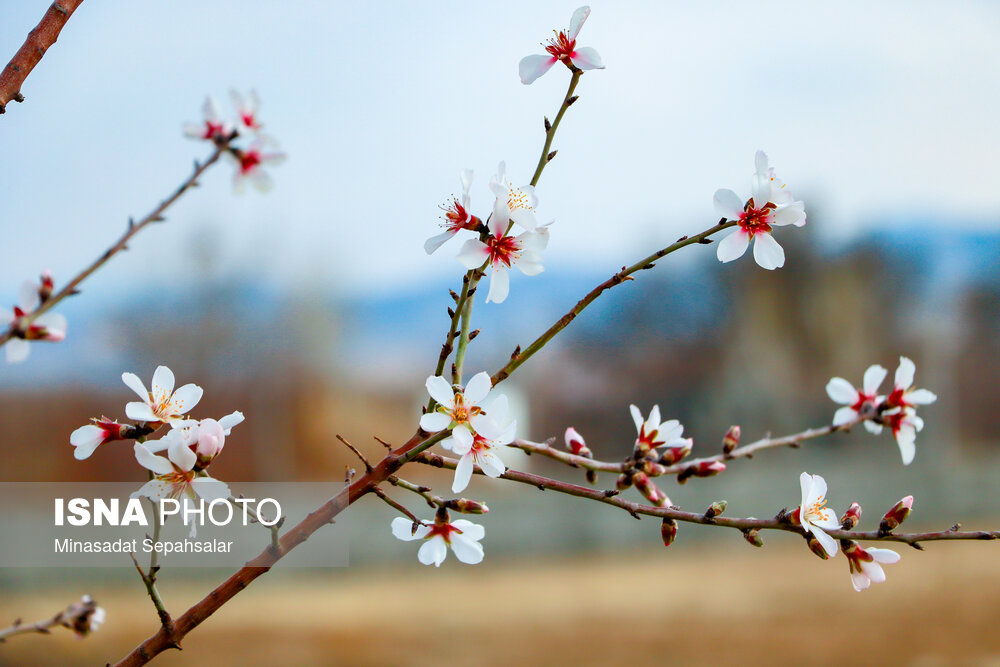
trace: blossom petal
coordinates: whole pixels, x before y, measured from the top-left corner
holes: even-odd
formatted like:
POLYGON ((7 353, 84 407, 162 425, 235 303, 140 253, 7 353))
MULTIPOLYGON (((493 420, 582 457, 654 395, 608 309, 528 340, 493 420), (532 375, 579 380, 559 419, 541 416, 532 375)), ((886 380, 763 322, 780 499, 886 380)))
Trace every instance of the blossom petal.
POLYGON ((467 269, 473 269, 481 267, 488 259, 490 255, 490 251, 486 245, 477 239, 469 239, 463 245, 459 253, 456 257, 467 269))
POLYGON ((736 193, 729 189, 720 189, 715 192, 713 199, 714 208, 718 216, 724 217, 728 220, 737 220, 742 212, 744 204, 736 193))
POLYGON ((494 478, 500 477, 506 470, 506 466, 496 453, 492 451, 487 451, 479 453, 478 462, 479 465, 485 475, 494 478))
POLYGON ((755 173, 760 174, 767 174, 768 170, 768 155, 762 150, 757 150, 755 154, 755 173))
POLYGON ((225 416, 218 420, 219 425, 222 427, 224 435, 229 436, 232 428, 241 423, 246 419, 241 411, 236 411, 225 416))
POLYGON ((92 424, 81 427, 73 431, 70 438, 70 443, 75 447, 74 456, 77 460, 82 460, 86 459, 103 443, 105 436, 105 429, 92 424))
POLYGON ((425 252, 429 255, 434 253, 442 245, 456 234, 458 230, 452 230, 450 229, 430 238, 425 241, 424 248, 425 252))
POLYGON ((418 551, 418 559, 422 564, 427 565, 434 564, 437 568, 444 561, 447 555, 447 547, 444 538, 439 535, 435 535, 425 541, 418 551))
POLYGON ((886 564, 893 564, 899 562, 901 558, 900 554, 892 550, 880 548, 871 547, 865 550, 874 558, 875 562, 886 564))
POLYGON ((580 6, 572 15, 567 33, 567 37, 571 40, 575 40, 577 37, 583 25, 591 13, 591 10, 589 6, 580 6))
POLYGON ((717 258, 724 263, 732 261, 739 258, 745 253, 749 245, 750 237, 748 233, 740 227, 723 239, 717 246, 717 258))
POLYGON ((464 455, 470 451, 474 443, 474 437, 467 429, 462 428, 453 430, 451 450, 460 455, 464 455))
POLYGON ((781 226, 792 225, 801 227, 805 224, 806 216, 804 209, 804 205, 800 202, 778 207, 771 216, 771 224, 774 226, 781 226))
POLYGON ((907 424, 903 424, 896 434, 897 443, 901 454, 903 465, 909 465, 915 457, 915 445, 916 431, 914 427, 907 424))
POLYGON ((867 419, 863 424, 866 429, 871 433, 875 435, 880 435, 883 429, 882 425, 873 422, 867 419))
POLYGON ((813 526, 811 531, 830 557, 835 557, 838 551, 838 545, 837 541, 826 533, 819 527, 813 526))
POLYGON ((145 401, 149 401, 149 393, 145 387, 144 383, 133 373, 126 372, 122 374, 122 381, 140 397, 145 401))
POLYGON ((803 509, 812 502, 810 492, 812 485, 812 476, 806 472, 800 473, 801 504, 803 509))
POLYGON ((522 83, 528 85, 547 72, 558 60, 552 56, 540 55, 530 55, 523 58, 519 64, 519 75, 522 83))
POLYGON ((18 305, 25 313, 29 313, 33 312, 41 305, 41 301, 39 293, 39 285, 30 280, 25 280, 20 286, 18 298, 18 305))
POLYGON ((478 405, 486 399, 493 386, 489 373, 483 371, 473 376, 466 385, 464 392, 465 401, 469 404, 474 405, 478 405))
POLYGON ((915 370, 915 364, 911 359, 901 356, 898 367, 895 374, 895 385, 897 388, 908 389, 913 385, 915 370))
POLYGON ((879 387, 888 373, 887 369, 877 364, 869 367, 864 374, 863 383, 864 394, 871 395, 876 393, 879 387))
POLYGON ((445 430, 452 423, 452 418, 448 415, 436 411, 422 415, 419 424, 421 429, 429 433, 434 433, 445 430))
POLYGON ((200 386, 190 383, 181 387, 174 392, 171 401, 176 414, 184 414, 191 410, 201 399, 203 395, 203 390, 200 386))
POLYGON ((574 51, 571 56, 571 60, 575 66, 584 71, 596 69, 604 69, 605 67, 597 50, 592 47, 580 47, 574 51))
POLYGON ((192 470, 197 461, 197 456, 185 440, 181 438, 175 438, 169 443, 168 450, 168 458, 180 469, 186 471, 192 470))
POLYGON ((161 391, 164 395, 169 396, 173 391, 175 384, 175 378, 173 373, 168 367, 160 365, 154 372, 151 385, 151 390, 154 395, 161 391))
POLYGON ((405 541, 410 541, 423 538, 429 532, 431 527, 421 524, 414 534, 412 531, 413 522, 403 517, 395 517, 391 523, 392 534, 398 539, 405 541))
POLYGON ((879 563, 871 561, 863 561, 859 563, 862 571, 869 579, 873 583, 884 583, 886 577, 883 569, 879 563))
POLYGON ((147 482, 139 489, 131 494, 131 498, 146 497, 155 500, 167 498, 171 496, 173 490, 170 484, 164 481, 158 479, 154 479, 147 482))
POLYGON ((931 391, 924 389, 918 389, 906 393, 905 397, 908 403, 919 405, 931 404, 937 400, 937 396, 931 391))
POLYGON ((835 377, 830 380, 826 386, 826 391, 830 399, 837 403, 851 405, 858 399, 858 393, 856 389, 850 382, 843 378, 839 377, 835 377))
POLYGON ((455 474, 452 487, 453 494, 463 491, 468 485, 471 479, 473 472, 473 458, 471 453, 467 452, 460 458, 455 470, 455 474))
POLYGON ((452 550, 459 561, 468 564, 478 564, 483 560, 484 556, 483 547, 477 542, 468 538, 463 534, 451 534, 451 544, 452 550))
POLYGON ((215 500, 222 500, 230 498, 232 494, 227 484, 211 477, 198 477, 191 481, 191 486, 195 493, 201 498, 210 503, 215 500))
POLYGON ((860 592, 869 588, 871 584, 870 579, 862 572, 855 573, 851 573, 852 583, 853 586, 856 591, 860 592))
POLYGON ((770 271, 781 267, 785 264, 785 254, 782 248, 770 233, 759 233, 755 235, 754 244, 754 258, 759 266, 770 271))
POLYGON ((437 403, 450 410, 454 408, 454 390, 452 385, 443 376, 429 376, 425 382, 425 386, 429 394, 437 403))
POLYGON ((137 461, 140 465, 158 475, 165 475, 174 472, 173 466, 168 459, 154 454, 147 449, 140 443, 135 443, 134 447, 134 451, 137 461))
POLYGON ((634 405, 630 405, 630 412, 634 422, 637 432, 640 432, 643 424, 644 420, 640 411, 638 407, 634 405))
POLYGON ((18 363, 23 361, 30 355, 30 344, 25 340, 18 338, 11 338, 5 345, 6 349, 5 352, 7 363, 18 363))
POLYGON ((858 412, 849 406, 845 406, 837 410, 834 415, 832 424, 835 426, 839 426, 854 421, 858 416, 858 412))
POLYGON ((128 418, 136 421, 153 422, 158 422, 159 418, 146 403, 136 402, 128 402, 125 411, 128 418))
POLYGON ((501 303, 506 300, 509 293, 509 277, 507 269, 502 267, 495 267, 491 274, 488 294, 485 302, 501 303))

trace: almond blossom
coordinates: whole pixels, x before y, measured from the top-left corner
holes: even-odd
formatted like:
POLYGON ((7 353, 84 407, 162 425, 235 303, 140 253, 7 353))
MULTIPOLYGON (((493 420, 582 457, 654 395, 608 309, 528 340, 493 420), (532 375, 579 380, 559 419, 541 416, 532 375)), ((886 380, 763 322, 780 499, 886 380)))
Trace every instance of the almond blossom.
POLYGON ((200 123, 188 122, 183 127, 184 134, 189 138, 217 142, 227 139, 233 134, 234 128, 232 124, 222 119, 218 106, 212 96, 207 96, 203 108, 204 120, 200 123))
MULTIPOLYGON (((135 456, 139 464, 153 473, 154 477, 130 497, 146 497, 154 501, 170 498, 193 504, 199 498, 209 502, 219 499, 228 499, 231 495, 228 485, 195 470, 198 458, 194 451, 179 440, 175 440, 169 445, 167 457, 156 455, 141 443, 135 443, 134 448, 135 456)), ((195 536, 196 528, 192 523, 191 536, 195 536)))
POLYGON ((758 150, 755 161, 757 170, 754 174, 752 196, 745 204, 733 190, 721 189, 715 193, 714 202, 716 212, 725 219, 737 222, 738 228, 718 244, 717 257, 722 262, 730 262, 742 256, 754 240, 754 259, 763 269, 772 270, 783 266, 785 261, 784 251, 772 236, 772 227, 790 225, 801 226, 805 224, 806 216, 803 202, 792 200, 783 183, 774 176, 773 169, 767 168, 767 155, 758 150))
POLYGON ((420 523, 414 533, 412 521, 402 517, 394 518, 391 524, 392 533, 397 538, 404 541, 424 540, 417 554, 419 560, 422 564, 439 566, 446 558, 449 545, 459 561, 469 564, 476 564, 482 561, 484 556, 483 547, 478 543, 485 536, 485 530, 482 526, 463 519, 449 522, 446 513, 443 519, 439 516, 433 524, 420 523))
POLYGON ((92 419, 93 423, 80 427, 72 432, 69 443, 75 447, 74 456, 77 460, 88 459, 99 446, 113 441, 123 439, 122 430, 130 427, 111 420, 106 417, 92 419))
POLYGON ((909 465, 915 457, 915 444, 916 434, 924 428, 924 421, 916 413, 914 409, 909 407, 901 408, 897 407, 883 413, 882 418, 883 423, 890 429, 897 442, 904 465, 909 465))
POLYGON ((530 55, 523 58, 519 65, 519 74, 523 84, 529 84, 545 73, 557 62, 561 61, 571 69, 588 70, 605 68, 597 51, 591 47, 576 47, 576 39, 591 10, 587 5, 577 9, 572 15, 569 28, 564 31, 555 31, 555 37, 550 39, 544 46, 548 55, 530 55))
POLYGON ((477 239, 469 239, 463 246, 457 258, 467 269, 474 269, 486 266, 490 271, 490 281, 486 302, 502 303, 509 295, 509 268, 516 266, 524 275, 534 276, 544 271, 539 253, 547 246, 549 238, 548 227, 551 223, 538 227, 533 231, 525 232, 515 237, 507 233, 509 223, 495 211, 489 222, 489 233, 484 242, 477 239))
POLYGON ((879 434, 882 430, 882 426, 867 419, 876 415, 876 408, 879 402, 878 389, 887 374, 887 369, 877 364, 869 367, 864 374, 862 388, 858 389, 845 379, 840 377, 833 377, 826 386, 827 395, 835 402, 846 406, 836 410, 833 420, 833 426, 839 426, 853 422, 864 414, 867 418, 864 422, 865 428, 873 434, 879 434))
POLYGON ((283 163, 287 156, 281 152, 264 152, 268 149, 275 147, 272 139, 262 138, 254 141, 249 147, 242 149, 231 149, 225 153, 236 164, 236 171, 234 175, 234 190, 239 194, 243 192, 248 181, 260 192, 266 192, 273 188, 273 179, 263 168, 267 165, 277 165, 283 163))
POLYGON ((482 223, 480 219, 469 212, 470 202, 470 191, 474 174, 471 169, 464 169, 461 173, 461 179, 463 191, 461 199, 454 197, 451 204, 441 207, 445 212, 443 227, 445 231, 429 239, 425 243, 424 248, 427 254, 432 254, 445 242, 461 230, 476 230, 482 223))
POLYGON ((477 423, 477 432, 473 434, 463 428, 454 430, 451 438, 441 443, 446 449, 450 449, 460 456, 455 472, 452 491, 458 493, 467 487, 476 464, 488 477, 497 478, 506 471, 506 466, 498 455, 496 450, 513 442, 516 430, 516 421, 507 421, 508 403, 506 395, 499 395, 490 405, 488 417, 477 423))
MULTIPOLYGON (((538 225, 533 212, 538 205, 538 198, 532 185, 517 186, 507 179, 505 162, 501 161, 498 165, 498 171, 491 179, 489 186, 496 198, 493 212, 490 218, 492 231, 495 225, 505 231, 511 221, 530 231, 535 230, 538 225)), ((494 231, 495 236, 499 234, 494 231)))
MULTIPOLYGON (((420 428, 429 433, 434 433, 450 429, 452 440, 458 431, 466 433, 470 438, 481 429, 485 432, 491 432, 491 424, 487 418, 485 410, 482 406, 486 403, 492 388, 492 380, 486 371, 474 375, 463 389, 456 389, 442 376, 429 376, 425 384, 430 396, 437 404, 434 410, 423 415, 420 420, 420 428)), ((441 443, 447 448, 451 448, 451 442, 447 439, 441 443)))
POLYGON ((194 451, 198 459, 195 468, 199 470, 207 467, 224 448, 226 436, 230 435, 232 428, 244 421, 244 415, 238 411, 219 419, 186 420, 171 422, 172 430, 163 438, 146 442, 146 447, 154 453, 167 449, 176 442, 194 451))
POLYGON ((38 283, 28 280, 23 283, 19 291, 18 303, 11 311, 0 307, 0 327, 7 327, 14 333, 4 346, 6 359, 10 363, 17 363, 25 360, 30 354, 29 341, 39 341, 58 342, 66 339, 67 321, 63 315, 55 313, 45 313, 25 323, 35 311, 40 307, 43 301, 42 296, 51 294, 52 284, 50 275, 47 271, 42 274, 42 282, 38 283))
POLYGON ((649 418, 644 421, 641 413, 637 406, 630 404, 630 411, 638 433, 635 445, 636 450, 646 453, 660 447, 685 449, 689 452, 694 440, 690 438, 682 438, 683 427, 678 420, 672 419, 661 423, 659 405, 654 405, 649 414, 649 418))
POLYGON ((895 374, 893 390, 885 400, 889 407, 914 408, 918 405, 924 405, 934 403, 938 397, 930 390, 914 388, 913 384, 915 372, 915 365, 913 361, 906 357, 901 356, 899 364, 895 374))
POLYGON ((901 557, 897 552, 887 549, 870 547, 862 548, 858 543, 851 541, 849 545, 844 548, 844 553, 848 560, 853 588, 859 592, 868 589, 872 583, 883 583, 886 578, 882 565, 898 563, 901 557))
POLYGON ((233 104, 238 116, 240 127, 246 130, 256 133, 261 130, 263 126, 257 117, 257 111, 260 106, 260 99, 255 90, 251 90, 247 97, 235 90, 230 90, 230 96, 233 104))
POLYGON ((826 506, 826 499, 827 485, 823 477, 804 472, 800 475, 801 497, 801 503, 795 514, 802 526, 818 540, 830 557, 835 556, 838 550, 837 541, 826 533, 823 529, 838 529, 840 525, 834 511, 826 506))
POLYGON ((133 373, 123 373, 122 380, 130 388, 140 396, 142 402, 131 402, 126 405, 126 414, 129 419, 151 423, 165 423, 178 420, 199 402, 203 394, 203 388, 192 383, 187 384, 174 391, 175 379, 173 372, 167 366, 158 366, 153 375, 151 388, 148 392, 142 381, 133 373))

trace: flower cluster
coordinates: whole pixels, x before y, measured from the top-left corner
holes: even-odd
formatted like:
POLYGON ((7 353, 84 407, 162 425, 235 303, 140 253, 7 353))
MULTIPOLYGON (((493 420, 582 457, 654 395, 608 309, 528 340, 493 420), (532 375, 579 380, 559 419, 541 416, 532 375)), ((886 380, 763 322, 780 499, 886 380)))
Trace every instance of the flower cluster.
POLYGON ((132 425, 119 423, 103 417, 77 429, 70 435, 70 442, 75 448, 74 456, 79 460, 87 459, 101 445, 118 440, 135 439, 133 450, 137 463, 152 473, 152 478, 134 493, 132 497, 145 497, 155 500, 169 498, 192 502, 200 498, 206 501, 229 498, 231 494, 226 484, 209 476, 206 470, 223 449, 232 428, 244 421, 242 412, 234 412, 218 420, 209 418, 198 420, 187 418, 188 413, 201 401, 203 389, 195 384, 187 384, 175 389, 175 376, 167 366, 159 366, 154 373, 149 390, 135 374, 124 373, 121 380, 142 399, 125 405, 126 416, 137 423, 132 425), (169 426, 170 430, 160 439, 144 440, 163 426, 169 426), (165 457, 157 452, 166 452, 165 457))
POLYGON ((255 90, 245 97, 234 89, 230 94, 236 117, 232 120, 223 118, 218 105, 212 97, 208 96, 203 106, 203 121, 199 123, 186 123, 183 128, 185 136, 193 139, 208 141, 226 148, 226 154, 232 161, 236 169, 234 176, 234 187, 237 192, 242 192, 248 180, 258 191, 265 192, 273 187, 273 179, 263 168, 267 165, 278 165, 286 159, 285 154, 277 150, 277 142, 263 131, 263 126, 258 115, 260 100, 255 90), (246 147, 236 147, 230 143, 240 135, 253 136, 252 142, 246 147))
POLYGON ((53 291, 53 279, 50 272, 46 270, 42 274, 39 283, 28 280, 23 283, 19 292, 18 303, 11 311, 0 307, 0 326, 7 326, 13 336, 6 344, 5 357, 10 364, 24 361, 30 353, 29 341, 41 341, 58 342, 64 340, 68 323, 62 314, 49 313, 33 316, 34 312, 49 299, 53 291))
POLYGON ((775 175, 773 168, 769 167, 767 155, 762 151, 757 151, 755 158, 755 170, 752 181, 752 196, 745 203, 733 190, 721 189, 714 194, 714 203, 717 214, 726 220, 737 222, 737 229, 718 243, 717 256, 721 262, 730 262, 742 256, 754 240, 754 259, 764 269, 772 270, 783 266, 785 261, 784 251, 772 235, 772 227, 789 225, 804 226, 806 219, 803 202, 795 200, 783 181, 775 175))
MULTIPOLYGON (((860 520, 861 506, 855 502, 839 522, 834 511, 826 506, 827 485, 823 477, 804 472, 800 475, 801 505, 787 516, 793 524, 801 525, 806 531, 810 545, 819 556, 825 559, 835 557, 838 551, 838 542, 825 531, 839 529, 852 530, 860 520)), ((855 540, 841 539, 839 549, 847 556, 853 587, 859 592, 870 587, 871 583, 881 583, 885 581, 885 573, 880 565, 896 563, 900 560, 899 554, 891 550, 870 547, 862 548, 855 540)), ((882 523, 882 532, 889 533, 888 524, 895 528, 907 517, 912 506, 912 496, 908 496, 887 512, 882 523)))
POLYGON ((936 401, 936 395, 929 390, 914 388, 915 363, 907 357, 901 357, 895 374, 893 389, 886 395, 879 395, 879 389, 888 372, 885 368, 879 365, 872 365, 865 371, 861 388, 857 388, 844 378, 834 376, 826 386, 827 395, 835 402, 845 406, 835 411, 833 423, 836 427, 862 420, 866 429, 876 435, 882 432, 883 427, 888 427, 897 441, 904 465, 910 464, 914 458, 916 433, 923 429, 924 422, 916 413, 917 406, 930 404, 936 401))
POLYGON ((469 195, 474 173, 466 168, 461 175, 463 190, 462 198, 454 197, 449 205, 444 206, 443 232, 427 240, 424 247, 429 255, 460 231, 466 230, 478 233, 479 237, 467 240, 456 257, 468 269, 485 269, 491 272, 487 302, 503 303, 509 292, 509 269, 516 266, 524 274, 533 276, 543 272, 540 253, 547 245, 549 237, 548 227, 552 222, 539 226, 533 213, 539 202, 532 185, 518 186, 507 179, 505 162, 500 162, 497 173, 491 180, 489 186, 495 197, 493 210, 486 225, 469 211, 471 199, 469 195), (511 233, 515 224, 523 228, 524 232, 516 236, 511 233))

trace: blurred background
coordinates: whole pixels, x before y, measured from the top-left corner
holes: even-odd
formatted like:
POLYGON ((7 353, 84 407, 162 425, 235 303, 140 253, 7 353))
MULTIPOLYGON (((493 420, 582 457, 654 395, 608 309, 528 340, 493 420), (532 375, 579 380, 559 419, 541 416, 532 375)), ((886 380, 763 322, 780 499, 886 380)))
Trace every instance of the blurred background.
MULTIPOLYGON (((616 269, 716 222, 711 197, 722 186, 748 196, 755 149, 762 148, 810 215, 806 227, 777 230, 788 264, 776 272, 761 271, 749 257, 720 266, 712 246, 688 248, 604 296, 503 387, 517 409, 521 436, 541 441, 574 425, 601 459, 624 458, 634 438, 628 403, 682 420, 699 456, 716 452, 729 424, 741 424, 745 441, 828 423, 835 409, 823 387, 834 374, 856 382, 873 362, 894 370, 901 354, 917 361, 917 384, 937 392, 912 465, 904 469, 892 438, 859 432, 735 462, 719 477, 663 486, 675 503, 693 511, 725 498, 733 516, 768 516, 797 502, 801 470, 826 476, 835 510, 860 501, 870 526, 902 495, 916 495, 913 528, 995 528, 1000 525, 996 401, 1000 387, 999 128, 993 112, 1000 100, 1000 7, 989 2, 841 4, 598 2, 578 42, 598 48, 608 69, 585 75, 553 146, 560 151, 540 180, 538 219, 556 221, 541 277, 515 276, 504 304, 476 303, 467 370, 494 370, 616 269)), ((398 444, 412 434, 447 324, 448 290, 461 284, 456 239, 429 258, 421 249, 465 167, 476 169, 472 211, 485 218, 492 203, 486 184, 501 158, 515 181, 527 182, 542 149, 542 116, 555 114, 569 75, 558 67, 528 88, 517 79, 517 61, 570 19, 573 3, 202 3, 83 4, 1 121, 4 257, 0 265, 0 304, 14 303, 20 282, 50 268, 59 287, 174 188, 210 149, 180 136, 182 122, 199 120, 203 96, 258 89, 265 128, 289 155, 271 193, 235 195, 224 163, 65 304, 69 336, 61 345, 35 344, 26 364, 0 366, 0 439, 4 481, 142 480, 127 446, 108 445, 84 462, 74 461, 67 435, 91 416, 121 417, 131 393, 119 380, 126 369, 147 381, 159 363, 206 389, 196 416, 248 415, 211 470, 224 481, 340 481, 353 459, 332 437, 338 432, 375 457, 374 435, 398 444)), ((677 542, 664 552, 655 522, 537 490, 478 478, 466 494, 488 501, 486 562, 473 570, 451 559, 437 572, 416 565, 415 547, 390 537, 390 508, 367 498, 349 511, 352 565, 335 571, 270 573, 196 632, 163 664, 267 664, 454 665, 650 662, 993 664, 1000 662, 1000 562, 994 544, 931 544, 926 554, 907 549, 886 584, 856 595, 843 558, 822 564, 789 535, 765 536, 768 549, 751 550, 736 533, 682 526, 677 542)), ((155 629, 155 617, 133 572, 124 567, 85 571, 0 570, 0 620, 49 615, 86 591, 108 608, 108 624, 84 643, 64 637, 19 637, 0 648, 0 664, 96 664, 119 657, 155 629)), ((12 55, 49 3, 36 1, 0 5, 0 54, 12 55)), ((179 614, 227 572, 164 572, 164 597, 179 614)), ((511 466, 582 482, 582 475, 510 452, 511 466)), ((450 474, 418 469, 405 474, 447 494, 450 474)))

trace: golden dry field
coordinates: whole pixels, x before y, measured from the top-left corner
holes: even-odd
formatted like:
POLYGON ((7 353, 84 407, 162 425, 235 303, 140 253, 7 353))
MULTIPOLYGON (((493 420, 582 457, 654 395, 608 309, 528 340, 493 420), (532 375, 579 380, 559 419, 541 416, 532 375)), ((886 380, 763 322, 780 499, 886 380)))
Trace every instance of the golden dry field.
MULTIPOLYGON (((372 567, 327 571, 317 577, 273 573, 259 580, 184 641, 185 650, 162 655, 154 664, 222 667, 340 665, 378 666, 597 665, 749 664, 754 665, 1000 665, 1000 544, 931 544, 923 554, 904 547, 902 563, 888 568, 889 581, 859 595, 851 589, 845 559, 823 563, 803 549, 780 543, 758 551, 742 545, 643 552, 565 561, 549 557, 465 567, 450 559, 441 569, 372 567)), ((0 648, 1 665, 101 665, 119 658, 154 628, 154 613, 138 582, 133 588, 93 589, 108 610, 108 623, 91 638, 77 642, 67 631, 50 636, 19 636, 0 648)), ((64 604, 66 596, 50 590, 43 595, 3 595, 2 613, 42 618, 64 604)), ((168 605, 181 610, 209 587, 173 583, 164 587, 168 605)))

